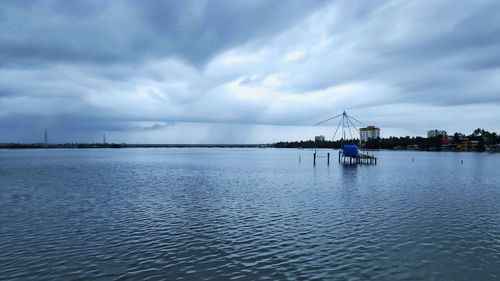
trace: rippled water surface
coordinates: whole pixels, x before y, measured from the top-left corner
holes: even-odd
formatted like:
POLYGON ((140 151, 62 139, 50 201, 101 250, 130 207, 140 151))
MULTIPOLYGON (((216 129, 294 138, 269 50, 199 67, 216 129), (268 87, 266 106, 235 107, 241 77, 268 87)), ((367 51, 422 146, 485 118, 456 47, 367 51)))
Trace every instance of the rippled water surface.
POLYGON ((312 150, 243 149, 190 149, 51 150, 0 150, 0 280, 134 279, 139 280, 281 280, 285 279, 372 280, 500 280, 500 154, 475 153, 375 152, 379 158, 378 165, 346 166, 338 164, 334 156, 327 167, 326 158, 319 158, 316 165, 312 166, 312 150))

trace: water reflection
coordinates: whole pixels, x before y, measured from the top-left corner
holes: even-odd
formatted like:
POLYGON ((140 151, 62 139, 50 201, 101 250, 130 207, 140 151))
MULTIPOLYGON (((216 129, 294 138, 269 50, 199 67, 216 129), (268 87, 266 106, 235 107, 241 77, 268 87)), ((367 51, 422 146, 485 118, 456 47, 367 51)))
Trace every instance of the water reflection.
POLYGON ((357 181, 358 169, 359 169, 358 165, 354 164, 342 163, 340 164, 341 170, 340 168, 342 183, 342 185, 346 187, 351 187, 356 185, 357 181))

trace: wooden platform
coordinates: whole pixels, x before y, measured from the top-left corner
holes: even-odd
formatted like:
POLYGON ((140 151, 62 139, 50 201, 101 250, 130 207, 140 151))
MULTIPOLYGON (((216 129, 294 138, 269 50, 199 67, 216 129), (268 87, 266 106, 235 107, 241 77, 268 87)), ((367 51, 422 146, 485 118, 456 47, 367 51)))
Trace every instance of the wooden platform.
MULTIPOLYGON (((370 155, 366 153, 360 153, 357 157, 345 156, 342 151, 340 149, 338 159, 339 163, 350 164, 377 164, 377 159, 374 155, 370 155)), ((316 162, 316 158, 327 158, 327 163, 329 166, 330 162, 330 152, 329 154, 328 152, 326 156, 321 156, 314 152, 313 155, 313 163, 315 166, 316 162)), ((299 163, 300 161, 300 155, 299 157, 299 163)))
POLYGON ((374 155, 370 155, 366 153, 362 153, 358 154, 359 155, 355 157, 353 156, 345 156, 342 151, 339 151, 338 161, 345 164, 377 164, 377 159, 374 155))

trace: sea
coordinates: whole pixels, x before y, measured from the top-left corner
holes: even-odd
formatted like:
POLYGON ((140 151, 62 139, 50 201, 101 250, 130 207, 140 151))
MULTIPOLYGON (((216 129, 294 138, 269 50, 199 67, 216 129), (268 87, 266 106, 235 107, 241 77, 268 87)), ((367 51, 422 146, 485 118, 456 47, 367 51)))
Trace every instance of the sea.
POLYGON ((318 150, 315 166, 311 149, 236 148, 131 148, 127 149, 60 149, 0 150, 0 280, 500 280, 500 154, 402 151, 369 151, 378 158, 377 165, 338 163, 338 150, 318 150))

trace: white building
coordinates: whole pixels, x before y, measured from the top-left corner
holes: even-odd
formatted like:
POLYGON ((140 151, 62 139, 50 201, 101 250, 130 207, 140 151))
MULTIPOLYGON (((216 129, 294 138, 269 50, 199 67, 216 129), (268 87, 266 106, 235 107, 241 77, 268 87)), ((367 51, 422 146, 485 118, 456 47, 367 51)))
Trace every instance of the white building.
POLYGON ((436 129, 432 130, 427 131, 427 136, 428 138, 435 137, 440 135, 443 136, 447 136, 447 132, 443 130, 439 130, 436 129))
POLYGON ((361 141, 365 142, 370 139, 375 139, 380 137, 380 129, 374 126, 368 126, 368 127, 360 129, 360 137, 361 141))
POLYGON ((325 140, 325 136, 321 135, 319 136, 315 136, 315 142, 324 142, 325 140))

